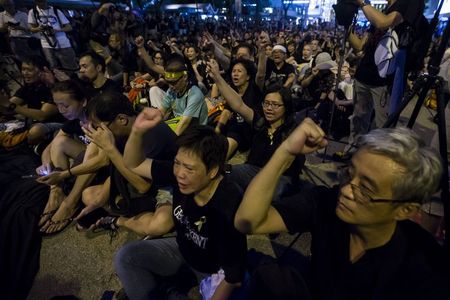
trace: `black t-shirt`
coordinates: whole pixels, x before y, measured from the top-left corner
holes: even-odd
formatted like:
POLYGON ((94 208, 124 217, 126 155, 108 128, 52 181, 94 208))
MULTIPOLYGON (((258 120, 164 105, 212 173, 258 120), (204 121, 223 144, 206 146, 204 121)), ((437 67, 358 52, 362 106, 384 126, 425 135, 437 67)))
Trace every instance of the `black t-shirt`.
POLYGON ((50 88, 49 88, 44 84, 40 82, 31 84, 27 84, 18 89, 14 95, 16 97, 20 98, 24 101, 23 104, 27 104, 28 108, 37 109, 41 109, 43 103, 47 103, 54 104, 53 99, 50 88))
POLYGON ((349 299, 448 299, 448 284, 441 284, 447 280, 448 262, 445 257, 443 250, 430 235, 417 225, 409 221, 398 222, 396 231, 389 242, 383 246, 368 250, 356 263, 352 264, 349 259, 349 248, 351 227, 336 216, 335 210, 339 191, 337 187, 330 189, 323 187, 316 187, 310 190, 304 190, 295 195, 281 199, 273 205, 280 215, 290 232, 311 232, 312 237, 311 248, 312 256, 310 276, 307 280, 313 299, 349 299), (441 293, 443 289, 447 293, 441 293))
POLYGON ((241 200, 240 188, 234 183, 227 180, 226 176, 222 179, 210 201, 205 206, 198 206, 194 199, 194 195, 185 195, 180 192, 175 178, 173 174, 173 162, 153 161, 152 166, 152 177, 154 182, 159 185, 172 185, 174 189, 173 194, 173 217, 177 234, 177 241, 181 253, 190 266, 201 272, 208 273, 216 273, 221 267, 225 272, 225 278, 228 283, 242 282, 245 272, 245 261, 247 250, 246 239, 245 235, 238 232, 234 227, 234 216, 241 200))
POLYGON ((107 92, 115 92, 122 93, 122 89, 119 85, 119 84, 114 81, 110 79, 107 79, 104 84, 100 87, 95 89, 92 85, 86 89, 87 96, 91 99, 100 94, 107 92))
MULTIPOLYGON (((14 96, 19 98, 23 100, 22 105, 27 105, 28 108, 40 110, 45 102, 56 106, 53 101, 53 99, 50 88, 49 88, 44 84, 40 82, 37 82, 32 84, 27 84, 18 89, 14 95, 14 96)), ((58 112, 56 115, 44 121, 46 122, 64 122, 64 117, 58 112)))
MULTIPOLYGON (((232 138, 238 142, 240 151, 247 151, 250 146, 252 138, 252 127, 246 122, 245 122, 244 118, 237 113, 233 113, 231 118, 227 124, 227 137, 232 138)), ((255 84, 251 82, 247 88, 242 98, 244 103, 255 111, 261 112, 261 105, 263 96, 259 88, 255 84)))
POLYGON ((89 139, 87 138, 82 130, 79 119, 74 119, 76 120, 70 120, 65 122, 62 127, 61 130, 66 134, 78 139, 86 145, 90 143, 89 139))
MULTIPOLYGON (((364 55, 355 73, 355 79, 366 84, 376 86, 385 86, 394 79, 392 78, 384 78, 380 77, 378 71, 374 58, 375 51, 379 42, 386 31, 377 29, 373 25, 369 30, 369 38, 364 47, 364 55)), ((407 26, 414 23, 415 20, 423 13, 424 5, 423 1, 419 0, 396 0, 384 13, 387 15, 392 12, 396 11, 402 15, 404 21, 395 27, 395 30, 399 36, 399 40, 405 31, 407 26)))
MULTIPOLYGON (((272 137, 269 136, 268 131, 268 126, 266 123, 264 118, 255 111, 254 110, 254 115, 252 127, 253 127, 253 137, 249 155, 248 153, 247 163, 262 168, 271 158, 275 151, 289 134, 296 124, 293 123, 290 124, 284 123, 274 132, 272 137)), ((292 164, 283 174, 290 177, 295 183, 297 180, 305 162, 305 156, 302 155, 297 156, 292 164)))
POLYGON ((266 88, 270 83, 280 82, 282 86, 287 80, 289 75, 291 74, 295 74, 295 70, 293 66, 291 64, 283 63, 282 67, 279 70, 276 65, 272 59, 268 59, 267 62, 265 80, 265 84, 266 88))

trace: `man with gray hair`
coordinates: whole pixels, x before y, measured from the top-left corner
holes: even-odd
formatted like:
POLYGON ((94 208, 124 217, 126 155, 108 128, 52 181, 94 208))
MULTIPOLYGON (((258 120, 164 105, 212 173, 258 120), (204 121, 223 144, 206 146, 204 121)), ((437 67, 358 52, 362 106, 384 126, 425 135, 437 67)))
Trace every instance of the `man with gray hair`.
MULTIPOLYGON (((438 188, 442 170, 441 159, 410 130, 405 128, 387 129, 378 129, 360 138, 358 151, 354 154, 349 166, 342 173, 340 187, 328 188, 317 186, 271 204, 272 196, 281 174, 290 166, 296 155, 311 153, 327 144, 324 133, 312 120, 306 118, 280 146, 266 165, 249 185, 235 217, 235 226, 243 233, 310 232, 312 236, 311 250, 312 256, 310 271, 304 285, 301 279, 296 286, 302 286, 302 292, 310 295, 310 299, 449 299, 448 282, 448 261, 442 248, 424 229, 408 220, 418 212, 422 202, 428 199, 438 188)), ((270 299, 274 290, 268 281, 260 280, 251 299, 270 299)))

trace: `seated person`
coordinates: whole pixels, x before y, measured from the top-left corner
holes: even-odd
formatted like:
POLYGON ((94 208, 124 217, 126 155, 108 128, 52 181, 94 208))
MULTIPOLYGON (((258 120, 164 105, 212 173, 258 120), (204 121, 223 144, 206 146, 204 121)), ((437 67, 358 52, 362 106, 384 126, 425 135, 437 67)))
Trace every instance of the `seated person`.
POLYGON ((98 54, 94 52, 88 52, 81 55, 79 62, 79 78, 81 81, 86 83, 86 88, 89 98, 93 98, 99 94, 107 92, 122 92, 121 86, 114 81, 105 77, 106 66, 104 58, 98 54))
POLYGON ((189 81, 187 69, 183 59, 174 58, 167 63, 164 75, 166 83, 169 85, 169 89, 162 100, 160 111, 164 115, 168 114, 172 112, 174 117, 179 119, 174 130, 177 135, 179 135, 191 125, 199 124, 204 126, 207 122, 207 114, 208 112, 204 96, 200 89, 189 81))
MULTIPOLYGON (((354 155, 349 166, 342 174, 340 187, 330 188, 316 186, 310 191, 304 191, 271 205, 276 184, 284 170, 288 168, 297 155, 311 153, 327 144, 323 130, 310 119, 306 119, 280 146, 267 164, 251 182, 235 217, 235 226, 242 232, 253 234, 284 232, 312 232, 311 248, 312 258, 304 292, 314 299, 449 299, 448 282, 448 260, 443 250, 432 237, 418 225, 408 220, 417 213, 423 201, 428 200, 438 187, 442 171, 440 157, 424 144, 413 131, 403 128, 375 130, 361 138, 358 151, 354 155)), ((251 299, 269 299, 272 291, 270 286, 257 286, 251 299)))
POLYGON ((24 81, 24 85, 9 99, 2 97, 0 101, 1 103, 1 114, 11 116, 16 115, 16 119, 25 119, 25 130, 22 140, 26 138, 29 144, 36 144, 43 140, 47 134, 53 132, 61 127, 61 123, 65 120, 59 113, 57 107, 53 101, 51 91, 42 80, 41 76, 47 65, 46 61, 39 56, 29 56, 22 62, 21 71, 24 81), (36 126, 33 125, 37 121, 41 123, 36 126))
MULTIPOLYGON (((261 104, 262 94, 255 82, 256 71, 254 67, 254 63, 248 60, 242 59, 238 59, 231 62, 230 67, 231 72, 230 77, 230 85, 239 95, 245 104, 255 110, 261 111, 261 104)), ((222 128, 223 124, 218 124, 221 132, 226 135, 229 143, 228 155, 227 156, 229 159, 237 150, 246 151, 251 147, 252 130, 249 124, 245 122, 242 116, 235 112, 228 121, 227 119, 226 127, 222 128)), ((220 92, 215 84, 211 93, 211 98, 217 98, 220 92), (213 95, 213 91, 217 90, 216 95, 213 95)), ((224 108, 231 110, 228 105, 224 108)))
POLYGON ((116 224, 128 228, 136 227, 132 223, 142 222, 141 231, 151 236, 163 235, 175 227, 178 237, 136 241, 126 245, 117 252, 114 263, 117 273, 126 293, 130 299, 148 299, 154 297, 164 277, 176 274, 182 265, 191 268, 199 279, 216 272, 221 268, 225 271, 225 277, 215 291, 214 298, 227 300, 234 290, 241 285, 245 274, 246 236, 237 232, 233 225, 233 217, 241 198, 238 189, 223 173, 223 169, 227 151, 227 142, 224 137, 216 134, 212 128, 204 126, 194 126, 186 130, 177 140, 178 150, 174 161, 166 162, 145 158, 142 147, 144 133, 156 126, 162 119, 159 111, 152 108, 146 108, 138 115, 126 145, 124 156, 125 164, 139 175, 151 179, 153 184, 164 185, 170 184, 173 188, 173 203, 167 203, 158 207, 154 214, 148 214, 139 218, 118 218, 116 224))
MULTIPOLYGON (((292 100, 290 91, 277 84, 268 87, 262 103, 263 114, 261 115, 260 111, 249 106, 243 101, 241 96, 229 86, 220 74, 218 70, 217 62, 211 60, 208 64, 208 69, 209 73, 214 80, 219 90, 233 111, 239 114, 252 128, 252 137, 249 155, 245 164, 237 165, 232 166, 231 178, 245 191, 250 181, 267 162, 270 158, 276 149, 283 141, 295 125, 293 114, 292 100)), ((305 161, 305 156, 298 156, 292 165, 283 175, 277 190, 277 196, 285 193, 289 193, 291 189, 295 187, 300 173, 305 161)))
MULTIPOLYGON (((87 115, 90 123, 84 130, 88 138, 102 150, 110 160, 112 165, 109 171, 109 176, 105 182, 99 185, 90 186, 83 191, 82 200, 86 206, 79 215, 77 219, 97 208, 103 207, 115 214, 124 215, 128 217, 134 216, 144 211, 154 211, 155 207, 154 199, 157 192, 157 186, 129 170, 124 164, 122 153, 127 139, 131 132, 132 127, 135 121, 136 115, 132 105, 124 95, 119 93, 100 94, 90 102, 87 108, 87 115), (112 124, 116 119, 119 123, 114 126, 112 124)), ((145 133, 143 138, 144 157, 172 161, 176 153, 175 133, 162 121, 152 129, 145 133)))

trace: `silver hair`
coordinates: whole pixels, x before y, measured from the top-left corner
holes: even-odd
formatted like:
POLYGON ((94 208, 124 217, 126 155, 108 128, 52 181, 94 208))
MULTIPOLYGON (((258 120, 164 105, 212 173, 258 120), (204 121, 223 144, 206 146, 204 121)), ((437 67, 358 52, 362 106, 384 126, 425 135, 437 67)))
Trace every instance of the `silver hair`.
POLYGON ((430 198, 433 193, 437 191, 443 170, 441 158, 431 147, 427 146, 419 136, 413 130, 403 127, 391 128, 376 129, 365 135, 361 136, 358 140, 359 147, 373 153, 382 155, 391 159, 402 167, 399 178, 392 183, 393 199, 422 203, 430 198))

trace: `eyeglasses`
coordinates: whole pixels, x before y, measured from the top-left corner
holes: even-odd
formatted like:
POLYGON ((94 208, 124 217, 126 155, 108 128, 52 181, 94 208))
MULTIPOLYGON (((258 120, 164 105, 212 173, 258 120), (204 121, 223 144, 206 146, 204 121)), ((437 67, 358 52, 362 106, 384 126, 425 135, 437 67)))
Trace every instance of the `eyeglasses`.
POLYGON ((350 167, 345 167, 339 171, 338 175, 340 184, 342 186, 349 184, 351 187, 354 201, 364 205, 371 203, 408 203, 408 201, 403 200, 399 200, 379 198, 374 198, 370 195, 374 193, 367 188, 357 185, 350 183, 353 178, 352 174, 350 172, 350 167))
POLYGON ((271 102, 265 101, 261 103, 264 108, 269 108, 269 107, 273 109, 278 109, 283 106, 285 105, 283 104, 282 104, 271 102))

